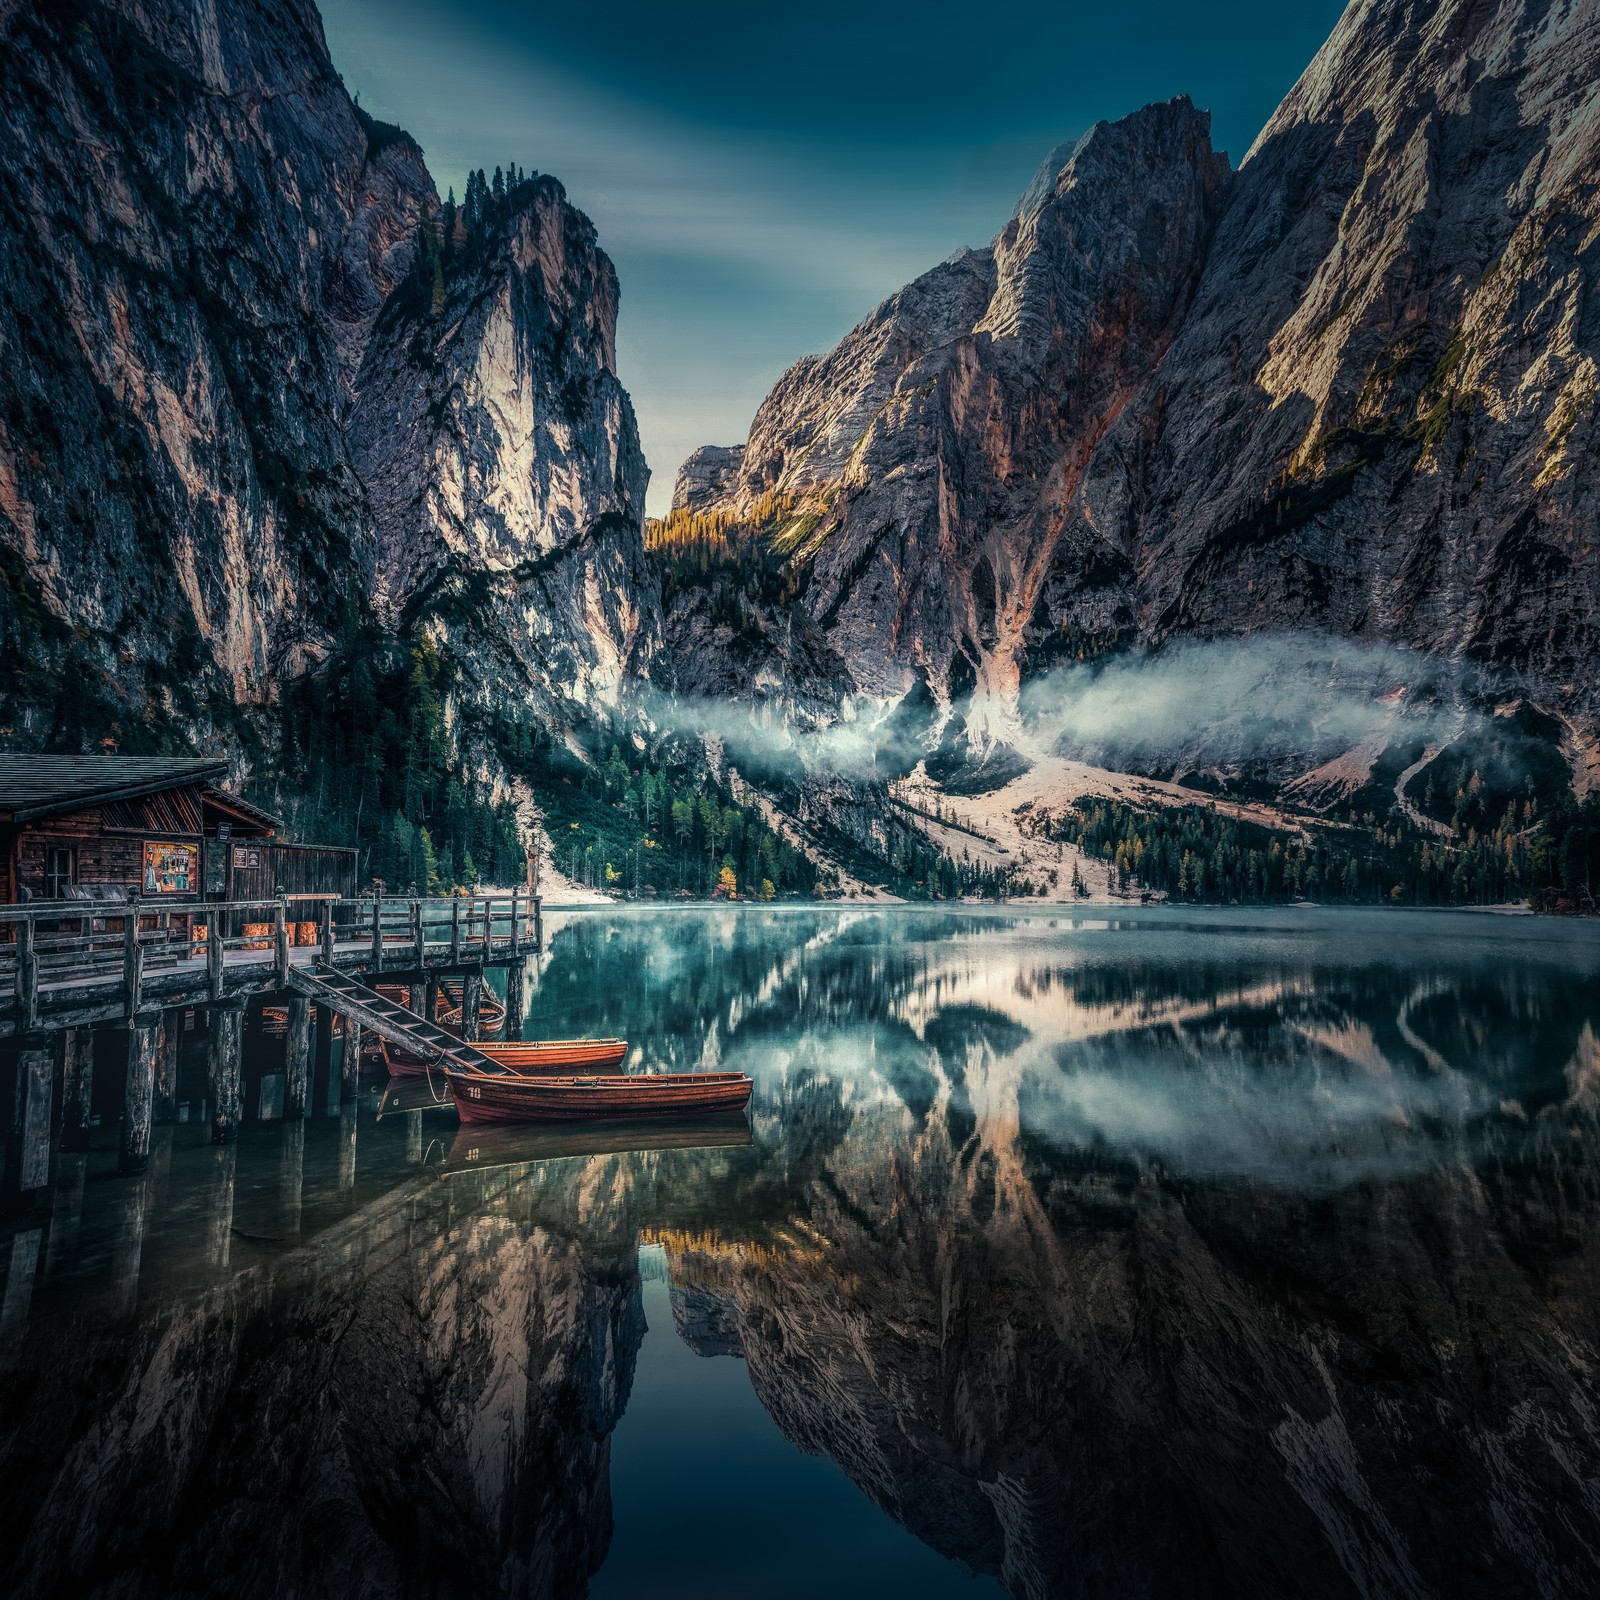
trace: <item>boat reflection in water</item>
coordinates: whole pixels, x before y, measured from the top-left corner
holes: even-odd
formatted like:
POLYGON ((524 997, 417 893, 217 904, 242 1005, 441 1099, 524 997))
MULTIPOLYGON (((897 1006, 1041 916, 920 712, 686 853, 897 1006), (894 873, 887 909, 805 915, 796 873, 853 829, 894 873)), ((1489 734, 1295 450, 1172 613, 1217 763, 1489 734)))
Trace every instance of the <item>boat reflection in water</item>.
POLYGON ((388 1594, 885 1593, 1055 1595, 1594 1595, 1600 1582, 1600 942, 1591 928, 1403 914, 1146 914, 1122 924, 1008 914, 735 911, 550 919, 526 1030, 576 1035, 603 1023, 673 1070, 748 1070, 756 1085, 747 1123, 474 1130, 428 1114, 414 1084, 303 1126, 250 1125, 237 1149, 212 1150, 197 1123, 172 1129, 143 1181, 114 1180, 115 1143, 61 1161, 48 1213, 8 1235, 0 1382, 0 1582, 13 1594, 388 1594), (695 1509, 712 1483, 728 1516, 713 1530, 695 1509))
POLYGON ((740 1111, 695 1118, 653 1119, 546 1126, 533 1124, 461 1128, 436 1170, 443 1175, 523 1167, 539 1162, 641 1152, 736 1148, 752 1145, 753 1137, 748 1118, 740 1111))

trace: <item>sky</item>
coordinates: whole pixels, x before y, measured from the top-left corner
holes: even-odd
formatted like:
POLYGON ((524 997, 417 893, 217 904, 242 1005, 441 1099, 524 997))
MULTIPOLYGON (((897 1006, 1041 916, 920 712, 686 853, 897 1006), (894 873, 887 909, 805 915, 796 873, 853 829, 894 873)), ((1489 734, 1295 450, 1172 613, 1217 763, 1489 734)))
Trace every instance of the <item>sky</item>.
POLYGON ((756 407, 782 371, 802 354, 824 351, 887 295, 958 249, 986 243, 1001 229, 1042 158, 1092 125, 1182 93, 1213 114, 1212 140, 1237 162, 1337 21, 1341 0, 1096 0, 1000 0, 957 6, 938 0, 816 0, 797 8, 714 0, 690 7, 634 0, 538 7, 502 0, 320 0, 332 61, 365 110, 417 138, 442 195, 471 169, 512 163, 555 175, 594 222, 621 280, 618 370, 633 399, 651 472, 650 514, 665 513, 679 463, 697 445, 741 443, 756 407))

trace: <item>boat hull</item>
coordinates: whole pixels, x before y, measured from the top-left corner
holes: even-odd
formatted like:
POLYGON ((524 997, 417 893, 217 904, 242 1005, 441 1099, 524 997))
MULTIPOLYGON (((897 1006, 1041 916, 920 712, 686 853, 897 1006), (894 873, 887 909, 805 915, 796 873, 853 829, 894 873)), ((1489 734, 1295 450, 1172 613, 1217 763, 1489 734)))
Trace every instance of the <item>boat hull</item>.
MULTIPOLYGON (((620 1066, 627 1053, 627 1041, 618 1039, 582 1039, 578 1040, 540 1041, 506 1044, 480 1043, 477 1048, 512 1074, 520 1075, 571 1072, 575 1070, 607 1071, 620 1066)), ((421 1078, 429 1075, 429 1063, 410 1051, 386 1041, 382 1041, 382 1056, 391 1076, 398 1078, 421 1078)))
POLYGON ((649 1076, 602 1074, 579 1076, 501 1076, 446 1070, 445 1075, 463 1123, 579 1122, 689 1116, 741 1110, 749 1103, 753 1080, 741 1073, 714 1073, 649 1076))

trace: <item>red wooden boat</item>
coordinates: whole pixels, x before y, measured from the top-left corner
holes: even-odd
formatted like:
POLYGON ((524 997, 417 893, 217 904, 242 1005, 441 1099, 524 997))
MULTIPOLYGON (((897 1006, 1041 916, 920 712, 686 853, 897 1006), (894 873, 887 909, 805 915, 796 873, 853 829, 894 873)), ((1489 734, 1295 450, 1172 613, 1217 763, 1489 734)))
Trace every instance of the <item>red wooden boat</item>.
POLYGON ((592 1075, 502 1076, 445 1069, 444 1074, 463 1122, 559 1122, 692 1115, 739 1110, 747 1106, 753 1087, 751 1077, 742 1073, 701 1073, 658 1075, 597 1074, 592 1075))
MULTIPOLYGON (((569 1071, 576 1069, 606 1071, 621 1065, 627 1051, 627 1040, 603 1038, 477 1044, 477 1049, 507 1069, 508 1073, 520 1075, 569 1071)), ((384 1062, 393 1078, 410 1078, 427 1076, 429 1063, 411 1051, 387 1041, 379 1041, 384 1062)))

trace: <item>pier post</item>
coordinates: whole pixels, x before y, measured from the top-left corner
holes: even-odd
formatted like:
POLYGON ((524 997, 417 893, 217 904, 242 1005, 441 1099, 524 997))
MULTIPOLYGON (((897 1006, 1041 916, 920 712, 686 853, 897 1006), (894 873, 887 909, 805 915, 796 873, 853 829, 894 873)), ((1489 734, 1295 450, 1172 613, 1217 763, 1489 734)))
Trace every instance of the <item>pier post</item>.
POLYGON ((437 978, 430 976, 422 987, 422 996, 421 1015, 430 1023, 437 1021, 439 1006, 440 985, 437 978))
POLYGON ((286 984, 291 962, 286 899, 280 898, 273 911, 274 926, 275 972, 280 985, 286 984))
POLYGON ((31 1211, 37 1191, 45 1187, 49 1180, 53 1052, 46 1034, 24 1034, 19 1043, 10 1130, 7 1145, 4 1184, 6 1208, 12 1215, 31 1211))
POLYGON ((130 1023, 141 1007, 143 962, 143 947, 139 940, 139 915, 137 899, 131 899, 123 917, 124 941, 124 966, 125 1014, 130 1023))
POLYGON ((519 959, 507 969, 506 978, 507 983, 505 1036, 508 1041, 516 1041, 522 1038, 525 1003, 526 962, 519 959))
POLYGON ((162 1013, 159 1048, 154 1089, 154 1120, 159 1126, 175 1122, 176 1095, 185 1019, 184 1008, 173 1008, 162 1013))
POLYGON ((93 1055, 94 1035, 88 1027, 64 1029, 59 1036, 63 1093, 63 1119, 60 1145, 63 1151, 81 1151, 87 1149, 92 1111, 93 1055))
POLYGON ((218 912, 208 912, 205 917, 206 935, 206 958, 209 996, 215 1002, 223 997, 225 974, 225 936, 226 915, 218 912))
POLYGON ((330 1007, 317 1006, 314 1015, 314 1059, 313 1063, 315 1092, 314 1103, 325 1105, 330 1091, 332 1063, 332 1050, 334 1014, 330 1007))
POLYGON ((309 1000, 296 996, 289 999, 286 1035, 286 1075, 284 1117, 290 1120, 302 1119, 306 1110, 311 1041, 311 1009, 309 1000))
POLYGON ((407 1133, 406 1156, 407 1162, 411 1164, 420 1164, 423 1154, 423 1134, 422 1111, 416 1110, 406 1113, 407 1133))
POLYGON ((160 1014, 149 1012, 136 1015, 129 1022, 125 1103, 120 1136, 118 1171, 125 1176, 143 1175, 148 1168, 154 1100, 156 1062, 159 1048, 160 1014))
POLYGON ((361 1024, 347 1017, 344 1024, 344 1036, 341 1066, 341 1105, 353 1101, 359 1091, 361 1054, 363 1041, 361 1024))
POLYGON ((479 1037, 480 1010, 483 985, 483 973, 481 967, 467 972, 463 981, 462 1021, 461 1026, 463 1038, 474 1041, 479 1037))
POLYGON ((242 1048, 244 1013, 243 1000, 223 1001, 211 1008, 211 1030, 208 1067, 213 1143, 228 1143, 237 1138, 242 1117, 242 1048))

